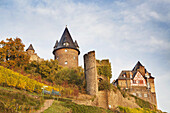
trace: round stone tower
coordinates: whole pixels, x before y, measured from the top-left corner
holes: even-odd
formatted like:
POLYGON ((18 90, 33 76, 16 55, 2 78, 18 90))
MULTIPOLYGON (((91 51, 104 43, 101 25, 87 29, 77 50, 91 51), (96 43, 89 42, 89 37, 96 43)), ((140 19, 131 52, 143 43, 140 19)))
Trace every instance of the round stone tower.
POLYGON ((57 39, 55 46, 54 47, 53 53, 54 55, 54 59, 57 59, 59 63, 59 65, 64 66, 62 67, 67 67, 71 68, 78 67, 78 55, 80 54, 79 47, 76 40, 74 43, 73 40, 69 32, 67 27, 66 27, 62 36, 59 42, 58 41, 57 39))

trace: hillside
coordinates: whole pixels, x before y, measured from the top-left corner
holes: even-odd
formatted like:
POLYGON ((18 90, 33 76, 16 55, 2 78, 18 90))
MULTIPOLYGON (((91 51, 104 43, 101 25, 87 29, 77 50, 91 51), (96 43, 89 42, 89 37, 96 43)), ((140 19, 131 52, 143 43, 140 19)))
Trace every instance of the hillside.
POLYGON ((35 93, 30 93, 26 91, 22 90, 20 90, 13 88, 7 88, 0 86, 0 112, 2 113, 6 112, 8 113, 21 111, 19 112, 27 112, 35 110, 40 108, 43 103, 44 103, 44 99, 40 97, 40 96, 35 93))
POLYGON ((0 66, 0 85, 2 86, 16 88, 21 90, 25 90, 31 92, 35 92, 39 94, 42 92, 42 87, 44 86, 48 86, 44 89, 48 92, 48 90, 51 94, 52 91, 57 91, 61 92, 61 95, 64 96, 70 95, 71 96, 77 95, 76 90, 77 92, 77 89, 72 87, 69 87, 66 85, 68 84, 64 85, 68 87, 65 87, 63 87, 58 85, 52 86, 47 85, 43 83, 37 81, 28 77, 30 75, 25 76, 19 73, 13 71, 9 69, 5 68, 2 66, 0 66))
MULTIPOLYGON (((0 112, 15 112, 19 111, 24 112, 34 111, 37 109, 39 109, 44 102, 43 98, 41 96, 42 89, 41 89, 45 84, 36 81, 36 80, 28 78, 28 77, 21 74, 15 72, 9 69, 0 66, 0 112)), ((115 109, 112 109, 112 111, 97 107, 94 107, 93 104, 94 103, 96 98, 83 94, 85 97, 89 97, 90 98, 86 98, 82 97, 82 94, 80 94, 76 96, 72 95, 68 102, 67 100, 69 99, 64 99, 60 98, 58 102, 56 96, 45 96, 46 99, 50 98, 52 99, 56 99, 51 107, 50 107, 44 112, 49 113, 53 110, 56 112, 62 112, 66 111, 67 112, 78 113, 82 112, 87 113, 99 112, 97 113, 123 112, 130 113, 137 112, 141 113, 144 112, 149 113, 151 112, 156 113, 157 110, 154 109, 151 104, 136 97, 132 96, 129 95, 124 92, 121 92, 117 89, 115 92, 116 99, 121 99, 121 101, 115 104, 124 105, 123 103, 129 102, 128 101, 132 104, 131 99, 138 105, 142 108, 129 108, 127 107, 132 105, 128 105, 125 107, 119 106, 115 109), (90 106, 84 105, 79 105, 83 101, 90 101, 92 104, 90 106), (149 110, 153 108, 153 111, 149 110)), ((65 92, 67 95, 70 94, 71 89, 59 87, 60 90, 61 88, 63 93, 65 91, 62 96, 66 97, 65 92)), ((54 89, 58 90, 59 89, 51 86, 48 86, 47 91, 52 91, 50 90, 54 89)))

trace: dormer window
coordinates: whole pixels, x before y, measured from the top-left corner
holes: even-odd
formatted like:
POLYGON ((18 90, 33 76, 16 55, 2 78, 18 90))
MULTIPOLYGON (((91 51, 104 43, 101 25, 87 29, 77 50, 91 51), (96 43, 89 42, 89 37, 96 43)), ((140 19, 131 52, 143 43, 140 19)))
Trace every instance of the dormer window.
POLYGON ((123 77, 126 78, 126 75, 124 73, 123 77))
POLYGON ((67 42, 63 43, 63 45, 67 47, 68 45, 69 47, 69 43, 67 42))

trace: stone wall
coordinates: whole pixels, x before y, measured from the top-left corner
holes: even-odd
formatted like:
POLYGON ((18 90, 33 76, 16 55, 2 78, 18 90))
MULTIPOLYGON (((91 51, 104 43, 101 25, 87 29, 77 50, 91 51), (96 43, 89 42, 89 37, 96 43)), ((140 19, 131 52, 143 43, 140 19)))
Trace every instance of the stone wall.
POLYGON ((126 90, 131 94, 140 98, 151 103, 155 105, 157 105, 156 96, 155 90, 154 87, 154 81, 155 80, 151 79, 149 81, 151 87, 152 88, 148 90, 146 86, 131 86, 130 81, 131 80, 119 80, 118 82, 119 87, 120 85, 121 90, 126 90))
MULTIPOLYGON (((87 84, 86 87, 87 94, 94 96, 92 100, 88 100, 82 101, 84 100, 78 101, 77 102, 77 103, 82 104, 96 106, 104 108, 114 109, 119 106, 123 106, 133 108, 139 108, 139 106, 135 103, 135 99, 132 97, 124 98, 119 90, 115 91, 117 92, 111 91, 98 91, 98 82, 97 78, 100 79, 100 76, 98 76, 97 71, 97 66, 100 66, 101 64, 99 60, 96 61, 95 55, 95 51, 91 51, 84 55, 84 68, 86 83, 87 84)), ((134 94, 134 93, 139 97, 154 104, 156 103, 156 95, 146 89, 146 87, 133 87, 129 84, 131 84, 131 81, 129 80, 120 80, 118 83, 120 87, 121 85, 122 90, 126 90, 130 92, 128 93, 134 94), (147 98, 146 96, 147 93, 147 98), (131 90, 132 89, 134 90, 131 90)), ((109 60, 103 60, 102 64, 108 64, 109 62, 109 60)), ((143 72, 143 67, 141 68, 142 72, 143 72)), ((149 81, 152 82, 154 85, 153 81, 149 81)))
POLYGON ((117 92, 111 91, 99 91, 96 96, 92 96, 83 94, 79 94, 79 95, 76 100, 75 98, 73 101, 74 102, 78 104, 88 105, 93 106, 101 107, 106 109, 110 108, 108 109, 115 109, 119 106, 123 106, 133 108, 140 108, 135 102, 135 101, 134 97, 132 97, 124 98, 119 90, 115 91, 117 92))
POLYGON ((92 95, 96 95, 98 92, 98 88, 97 75, 96 64, 95 51, 91 51, 84 55, 84 69, 86 81, 87 87, 86 85, 86 90, 88 94, 92 95))
POLYGON ((131 94, 140 98, 153 104, 157 106, 156 97, 156 95, 157 94, 153 93, 145 87, 132 87, 132 89, 128 89, 128 92, 131 94))
POLYGON ((57 59, 59 63, 59 65, 64 66, 62 67, 67 67, 71 68, 78 67, 78 51, 73 49, 68 48, 64 48, 62 49, 56 50, 55 53, 55 59, 57 59))

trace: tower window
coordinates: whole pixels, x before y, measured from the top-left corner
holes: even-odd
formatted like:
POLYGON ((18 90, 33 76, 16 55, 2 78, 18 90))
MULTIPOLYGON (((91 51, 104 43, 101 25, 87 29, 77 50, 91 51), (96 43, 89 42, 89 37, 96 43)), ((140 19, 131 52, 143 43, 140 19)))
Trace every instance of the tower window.
POLYGON ((68 45, 69 47, 69 43, 67 42, 63 43, 63 45, 67 47, 68 45))
POLYGON ((59 59, 57 56, 57 61, 59 59))
POLYGON ((68 63, 66 60, 65 62, 66 66, 68 63))
POLYGON ((74 60, 76 59, 75 55, 74 58, 73 56, 74 60))
POLYGON ((67 52, 67 49, 65 49, 65 52, 67 52))

